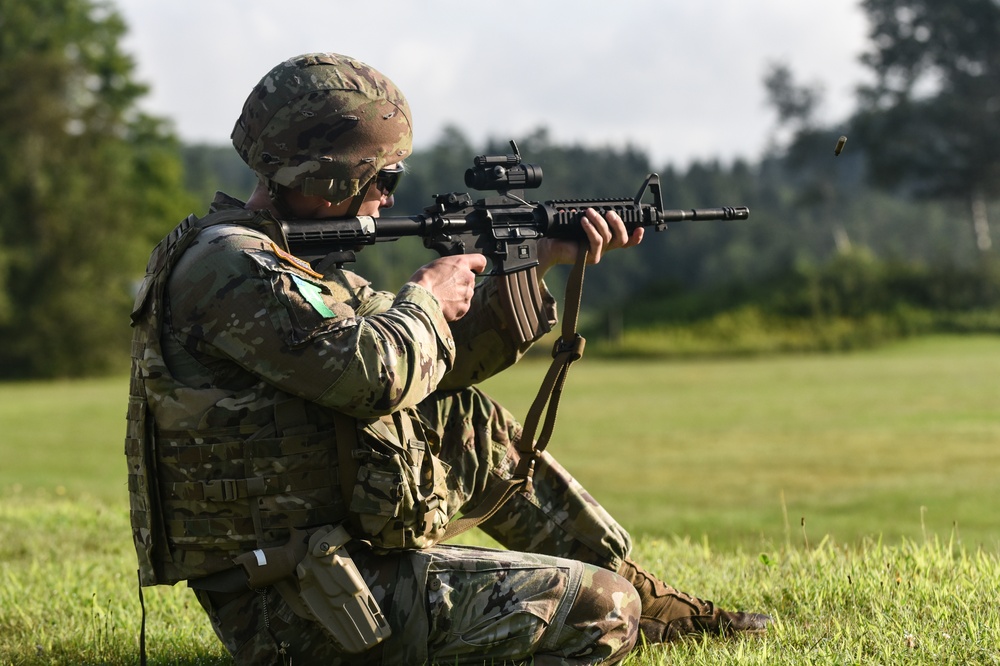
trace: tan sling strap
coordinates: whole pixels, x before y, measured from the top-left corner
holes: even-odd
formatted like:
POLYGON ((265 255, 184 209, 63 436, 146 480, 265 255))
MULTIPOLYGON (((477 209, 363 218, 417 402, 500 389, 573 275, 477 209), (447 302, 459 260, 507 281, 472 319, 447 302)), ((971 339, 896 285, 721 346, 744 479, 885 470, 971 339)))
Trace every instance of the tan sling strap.
POLYGON ((576 262, 567 282, 565 303, 566 311, 559 338, 552 349, 553 361, 544 379, 524 422, 522 433, 516 446, 520 458, 511 479, 502 481, 492 488, 478 505, 461 517, 450 522, 447 526, 442 542, 477 526, 494 515, 517 491, 532 492, 532 478, 537 457, 546 447, 553 431, 560 399, 570 365, 583 356, 585 341, 576 330, 579 314, 585 268, 589 254, 589 248, 581 243, 576 262), (541 431, 536 442, 535 433, 544 413, 545 417, 541 431))

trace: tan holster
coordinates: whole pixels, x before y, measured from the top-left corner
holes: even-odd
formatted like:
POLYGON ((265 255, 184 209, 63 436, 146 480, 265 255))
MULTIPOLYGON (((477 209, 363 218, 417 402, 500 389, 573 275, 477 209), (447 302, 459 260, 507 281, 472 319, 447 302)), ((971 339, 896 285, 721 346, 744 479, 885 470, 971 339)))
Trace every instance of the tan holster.
POLYGON ((367 651, 391 635, 387 621, 347 550, 344 546, 352 537, 340 525, 322 527, 308 533, 293 528, 287 545, 244 553, 233 560, 246 570, 250 587, 256 589, 272 585, 298 616, 317 622, 338 648, 345 653, 355 654, 367 651))

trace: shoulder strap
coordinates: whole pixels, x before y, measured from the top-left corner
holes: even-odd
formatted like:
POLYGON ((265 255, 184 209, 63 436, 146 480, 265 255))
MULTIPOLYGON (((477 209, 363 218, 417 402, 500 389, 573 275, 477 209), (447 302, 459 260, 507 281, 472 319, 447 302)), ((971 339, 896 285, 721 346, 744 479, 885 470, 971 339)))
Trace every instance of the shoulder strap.
POLYGON ((212 213, 202 218, 190 215, 182 221, 156 245, 147 264, 146 273, 136 297, 131 315, 131 319, 134 324, 142 315, 148 301, 151 289, 158 277, 165 271, 169 272, 188 246, 192 243, 201 231, 209 227, 224 224, 244 224, 250 226, 259 212, 245 209, 235 208, 212 213))

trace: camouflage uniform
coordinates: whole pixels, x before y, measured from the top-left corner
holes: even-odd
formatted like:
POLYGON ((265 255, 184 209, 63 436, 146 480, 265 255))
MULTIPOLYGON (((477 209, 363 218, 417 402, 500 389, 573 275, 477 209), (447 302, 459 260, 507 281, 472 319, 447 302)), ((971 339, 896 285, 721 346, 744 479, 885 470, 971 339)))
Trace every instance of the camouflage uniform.
MULTIPOLYGON (((467 315, 449 324, 433 294, 412 282, 395 294, 379 292, 351 271, 318 269, 291 255, 280 226, 269 213, 220 194, 206 219, 187 218, 153 250, 133 311, 133 365, 126 440, 132 525, 142 586, 189 581, 223 642, 239 663, 508 663, 519 662, 585 664, 620 660, 642 634, 652 643, 689 633, 746 631, 764 627, 765 616, 731 614, 665 585, 629 559, 630 537, 547 453, 536 461, 531 494, 517 494, 480 526, 509 550, 439 546, 449 520, 472 509, 515 473, 520 424, 474 385, 513 364, 555 318, 555 304, 547 292, 531 297, 543 326, 526 336, 505 307, 504 283, 489 277, 480 283, 467 315), (389 639, 352 658, 334 642, 337 634, 304 599, 335 600, 329 589, 294 574, 303 535, 320 543, 334 524, 354 537, 345 546, 392 631, 389 639), (272 575, 254 580, 253 560, 272 575)), ((409 155, 412 135, 409 106, 392 82, 365 64, 337 54, 307 54, 279 64, 255 86, 233 131, 234 147, 266 186, 276 209, 285 205, 283 188, 333 203, 354 217, 383 169, 409 155)))
MULTIPOLYGON (((513 445, 521 431, 513 416, 472 385, 511 365, 523 353, 510 340, 492 279, 481 282, 468 315, 448 325, 431 293, 409 283, 396 295, 375 291, 358 275, 339 269, 322 276, 284 250, 281 236, 263 212, 243 214, 241 202, 221 196, 212 207, 218 215, 233 211, 247 219, 202 229, 153 291, 137 323, 134 382, 144 387, 149 423, 158 446, 152 477, 135 463, 130 487, 139 487, 143 472, 155 487, 165 523, 160 541, 138 528, 137 546, 153 553, 159 571, 147 583, 192 579, 232 567, 231 558, 241 552, 287 539, 287 527, 316 525, 365 513, 348 548, 394 631, 386 642, 353 662, 420 663, 427 660, 454 663, 510 662, 593 663, 623 658, 637 640, 639 603, 635 588, 615 573, 630 550, 629 535, 547 454, 537 465, 532 496, 517 495, 481 527, 511 551, 428 545, 416 550, 392 550, 394 513, 372 477, 401 457, 444 521, 474 506, 497 479, 509 478, 518 459, 513 445), (349 513, 341 497, 331 413, 337 411, 357 418, 360 445, 374 452, 361 466, 349 513)), ((274 663, 280 653, 294 663, 348 663, 313 622, 299 617, 273 588, 242 593, 196 592, 222 641, 241 663, 274 663)), ((554 320, 554 303, 546 293, 544 317, 554 320)))

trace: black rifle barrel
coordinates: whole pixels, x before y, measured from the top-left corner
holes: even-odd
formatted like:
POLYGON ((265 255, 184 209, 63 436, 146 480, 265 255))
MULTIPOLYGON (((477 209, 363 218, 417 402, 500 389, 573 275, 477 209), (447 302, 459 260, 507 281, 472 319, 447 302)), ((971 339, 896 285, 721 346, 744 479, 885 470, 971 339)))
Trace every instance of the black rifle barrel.
POLYGON ((749 218, 749 207, 722 207, 720 208, 710 208, 679 210, 666 210, 662 211, 661 217, 664 222, 672 222, 690 220, 741 220, 749 218))

